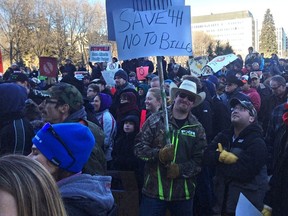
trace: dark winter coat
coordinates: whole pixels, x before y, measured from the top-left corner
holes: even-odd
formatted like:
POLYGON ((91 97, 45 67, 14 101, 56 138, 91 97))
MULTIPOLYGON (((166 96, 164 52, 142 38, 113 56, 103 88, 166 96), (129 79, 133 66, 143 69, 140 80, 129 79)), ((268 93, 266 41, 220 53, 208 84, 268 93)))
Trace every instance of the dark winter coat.
POLYGON ((267 152, 266 146, 262 134, 261 127, 257 124, 251 124, 241 131, 238 137, 233 141, 234 132, 232 128, 221 132, 216 136, 205 152, 204 157, 204 163, 214 168, 215 168, 214 189, 216 200, 215 210, 218 214, 222 212, 229 213, 235 213, 236 207, 240 193, 243 193, 258 210, 262 211, 263 207, 263 201, 265 193, 267 189, 268 180, 266 164, 267 152), (218 147, 218 143, 221 143, 224 149, 235 154, 238 158, 237 162, 232 164, 225 164, 218 161, 220 152, 216 151, 218 147))
POLYGON ((25 118, 23 113, 26 99, 27 101, 27 92, 25 88, 17 84, 8 83, 0 84, 0 155, 9 154, 21 154, 28 155, 31 151, 32 143, 32 139, 35 134, 32 126, 29 121, 25 118))
POLYGON ((277 132, 278 137, 279 145, 278 159, 275 166, 272 177, 269 182, 270 188, 268 192, 267 192, 263 203, 269 206, 272 207, 273 216, 286 216, 288 211, 288 186, 287 188, 288 182, 288 170, 287 166, 288 162, 287 137, 288 133, 287 132, 287 127, 288 126, 284 125, 279 129, 279 135, 277 132))

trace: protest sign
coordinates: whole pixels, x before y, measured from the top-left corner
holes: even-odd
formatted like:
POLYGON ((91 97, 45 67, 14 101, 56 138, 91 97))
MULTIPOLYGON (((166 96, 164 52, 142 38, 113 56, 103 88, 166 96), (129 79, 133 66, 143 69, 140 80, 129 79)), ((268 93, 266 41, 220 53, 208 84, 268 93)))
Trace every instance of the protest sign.
POLYGON ((224 55, 218 56, 213 59, 208 63, 206 64, 211 67, 214 72, 215 73, 222 69, 225 66, 237 59, 237 56, 234 54, 227 54, 229 55, 224 55))
POLYGON ((203 68, 209 61, 207 56, 198 56, 200 57, 190 58, 188 62, 191 73, 193 75, 197 77, 200 77, 202 74, 202 70, 203 68))
POLYGON ((119 4, 119 1, 111 0, 106 0, 106 16, 107 22, 108 36, 108 40, 112 41, 116 41, 115 35, 113 19, 113 11, 118 9, 131 8, 138 11, 157 10, 163 10, 167 8, 167 7, 176 6, 181 6, 185 5, 185 0, 144 0, 146 1, 138 0, 121 0, 121 4, 119 4))
POLYGON ((110 70, 108 71, 113 70, 119 68, 120 66, 118 62, 109 62, 108 61, 106 70, 110 70))
POLYGON ((90 45, 89 51, 90 61, 91 62, 110 62, 112 61, 111 52, 111 47, 109 46, 104 46, 106 45, 101 46, 95 45, 90 45))
POLYGON ((75 71, 74 73, 74 77, 79 80, 81 80, 79 81, 83 80, 84 76, 89 75, 88 71, 75 71))
POLYGON ((192 52, 191 23, 190 8, 189 6, 178 6, 174 7, 169 7, 165 10, 141 11, 137 11, 128 8, 114 11, 113 15, 117 45, 119 59, 124 60, 142 57, 145 56, 191 56, 192 52))
POLYGON ((51 57, 39 57, 39 63, 40 67, 39 68, 40 74, 41 76, 52 77, 57 77, 58 73, 57 60, 57 58, 51 57))
POLYGON ((148 75, 149 67, 150 66, 140 66, 142 67, 137 67, 136 69, 137 79, 140 80, 145 80, 146 76, 148 75))
POLYGON ((241 192, 240 194, 236 208, 236 216, 262 216, 262 213, 246 198, 241 192))
POLYGON ((104 79, 107 85, 111 86, 115 86, 115 83, 114 78, 115 74, 118 70, 118 68, 115 68, 117 69, 107 71, 103 71, 101 72, 104 79))

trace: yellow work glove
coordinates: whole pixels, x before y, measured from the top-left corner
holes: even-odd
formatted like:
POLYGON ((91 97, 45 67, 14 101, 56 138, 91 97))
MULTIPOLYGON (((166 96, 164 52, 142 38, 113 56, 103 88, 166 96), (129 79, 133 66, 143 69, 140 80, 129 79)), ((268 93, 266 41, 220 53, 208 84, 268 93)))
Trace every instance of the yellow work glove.
POLYGON ((220 143, 218 143, 218 146, 217 151, 219 151, 221 153, 223 150, 222 144, 220 143))
POLYGON ((167 170, 167 178, 174 179, 178 177, 180 173, 179 166, 179 165, 175 163, 170 163, 172 164, 168 165, 167 170))
POLYGON ((224 151, 221 143, 218 143, 218 149, 217 149, 220 153, 219 160, 218 158, 219 162, 221 162, 225 164, 231 164, 235 163, 238 159, 238 157, 232 153, 225 150, 224 151))
POLYGON ((272 214, 272 210, 269 209, 264 207, 261 213, 262 213, 263 216, 271 216, 272 214))
POLYGON ((160 162, 164 164, 168 163, 172 161, 174 157, 174 145, 170 144, 166 145, 162 148, 159 151, 159 158, 160 162))

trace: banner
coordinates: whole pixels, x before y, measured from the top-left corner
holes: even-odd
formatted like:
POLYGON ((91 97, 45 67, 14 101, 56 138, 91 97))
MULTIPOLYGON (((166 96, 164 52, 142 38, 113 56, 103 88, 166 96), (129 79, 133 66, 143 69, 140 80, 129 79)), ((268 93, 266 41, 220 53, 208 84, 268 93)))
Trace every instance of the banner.
POLYGON ((192 54, 191 20, 190 7, 188 6, 176 6, 174 7, 169 7, 165 10, 135 11, 134 9, 128 8, 113 11, 113 15, 114 23, 118 54, 119 59, 124 60, 143 57, 144 56, 191 56, 192 54))
POLYGON ((2 53, 0 48, 0 73, 4 74, 2 73, 4 73, 3 64, 2 53))
POLYGON ((96 45, 90 45, 89 52, 90 60, 88 61, 93 62, 111 62, 112 60, 111 51, 111 47, 109 46, 104 45, 100 46, 96 45))
POLYGON ((58 75, 57 58, 51 57, 39 57, 39 61, 40 69, 39 67, 40 74, 41 76, 52 77, 57 77, 58 75))
POLYGON ((137 67, 136 69, 137 79, 140 80, 145 80, 146 76, 148 75, 149 67, 150 66, 140 66, 142 67, 137 67))

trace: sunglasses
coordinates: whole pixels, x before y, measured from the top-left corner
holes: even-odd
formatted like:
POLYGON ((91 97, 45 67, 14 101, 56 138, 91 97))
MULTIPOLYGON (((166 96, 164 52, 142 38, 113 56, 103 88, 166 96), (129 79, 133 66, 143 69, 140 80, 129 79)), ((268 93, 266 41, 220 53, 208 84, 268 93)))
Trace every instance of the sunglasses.
POLYGON ((48 104, 56 104, 59 102, 57 101, 53 101, 53 100, 49 98, 47 98, 44 100, 43 101, 42 103, 45 105, 48 104))
MULTIPOLYGON (((69 168, 74 164, 76 160, 73 154, 69 148, 62 139, 59 135, 54 129, 52 125, 50 123, 46 123, 43 127, 42 130, 45 131, 50 132, 55 139, 64 147, 70 157, 71 157, 72 161, 68 166, 63 169, 67 169, 69 168)), ((51 161, 57 166, 61 165, 60 164, 59 160, 58 160, 54 158, 53 157, 51 161)))
POLYGON ((195 97, 182 92, 178 94, 179 97, 183 99, 186 98, 191 102, 194 102, 195 101, 195 97))

